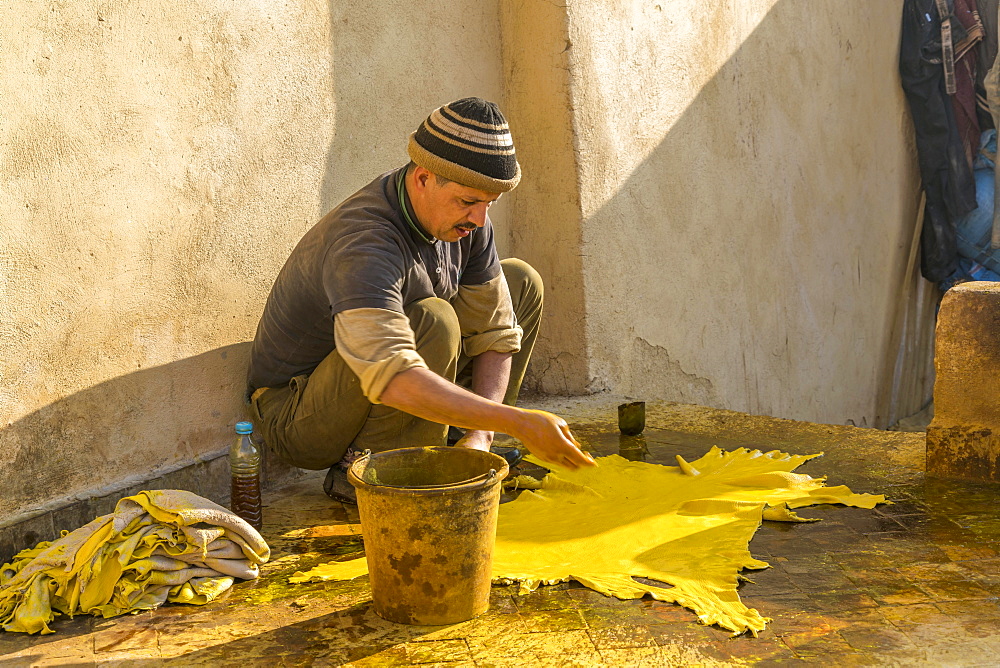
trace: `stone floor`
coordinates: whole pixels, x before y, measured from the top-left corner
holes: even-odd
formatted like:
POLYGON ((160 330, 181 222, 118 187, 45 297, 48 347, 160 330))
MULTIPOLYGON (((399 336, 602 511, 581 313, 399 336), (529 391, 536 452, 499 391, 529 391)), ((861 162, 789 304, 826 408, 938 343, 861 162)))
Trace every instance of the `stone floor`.
POLYGON ((366 581, 287 585, 287 575, 319 563, 354 556, 363 549, 356 509, 331 502, 321 492, 321 475, 311 474, 267 498, 264 533, 275 555, 258 580, 237 584, 223 599, 204 607, 170 605, 152 612, 110 620, 80 617, 56 621, 52 636, 0 635, 0 666, 144 666, 171 665, 246 666, 413 665, 466 666, 577 665, 639 666, 776 664, 855 665, 997 665, 1000 661, 1000 562, 996 549, 1000 526, 997 486, 925 478, 923 471, 923 435, 803 423, 681 405, 649 406, 644 437, 618 436, 614 397, 534 402, 564 415, 585 447, 598 454, 621 453, 630 458, 673 465, 676 453, 693 460, 715 443, 724 448, 746 446, 797 453, 827 452, 798 470, 862 492, 884 493, 895 502, 872 510, 818 505, 799 514, 824 519, 813 524, 764 523, 749 546, 752 554, 774 567, 753 573, 739 591, 743 600, 774 620, 759 637, 730 638, 724 630, 699 625, 688 609, 649 600, 619 601, 571 584, 546 587, 524 597, 506 587, 494 587, 490 611, 474 621, 445 627, 409 627, 383 621, 371 611, 366 581))

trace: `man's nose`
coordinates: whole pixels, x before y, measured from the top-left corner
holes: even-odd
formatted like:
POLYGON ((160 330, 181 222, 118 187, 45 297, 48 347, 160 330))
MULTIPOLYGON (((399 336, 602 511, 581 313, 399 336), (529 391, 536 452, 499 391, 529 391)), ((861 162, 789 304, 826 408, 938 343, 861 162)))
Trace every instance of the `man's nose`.
POLYGON ((478 227, 482 227, 485 225, 488 203, 482 202, 471 207, 467 220, 478 227))

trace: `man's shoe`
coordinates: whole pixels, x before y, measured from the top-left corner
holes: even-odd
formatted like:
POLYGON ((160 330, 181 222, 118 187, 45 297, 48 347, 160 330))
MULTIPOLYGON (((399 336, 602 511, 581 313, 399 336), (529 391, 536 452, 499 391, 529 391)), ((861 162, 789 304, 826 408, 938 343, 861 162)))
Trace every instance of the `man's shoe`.
POLYGON ((500 456, 507 462, 509 468, 512 469, 523 460, 523 455, 520 449, 516 447, 490 446, 490 452, 500 456))
POLYGON ((447 436, 446 442, 448 446, 453 446, 463 437, 465 432, 461 429, 453 426, 449 426, 447 436))
MULTIPOLYGON (((516 466, 523 458, 523 454, 519 448, 510 446, 490 446, 490 452, 504 458, 510 468, 516 466)), ((451 425, 448 430, 447 443, 448 446, 453 446, 464 436, 465 431, 451 425)))
POLYGON ((332 466, 329 470, 324 482, 324 491, 330 498, 340 502, 355 505, 357 504, 357 497, 355 488, 349 482, 347 476, 347 471, 338 464, 332 466))

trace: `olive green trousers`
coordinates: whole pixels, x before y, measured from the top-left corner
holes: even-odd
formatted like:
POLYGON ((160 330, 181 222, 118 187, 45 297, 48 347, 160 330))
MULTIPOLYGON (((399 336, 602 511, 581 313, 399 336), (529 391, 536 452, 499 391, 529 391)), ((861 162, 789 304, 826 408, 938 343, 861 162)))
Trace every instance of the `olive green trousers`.
MULTIPOLYGON (((381 404, 373 404, 362 394, 359 379, 335 349, 311 374, 293 377, 286 387, 273 387, 257 393, 251 402, 250 412, 268 448, 283 461, 294 466, 314 470, 328 468, 340 461, 349 447, 357 451, 371 450, 375 452, 404 447, 445 445, 448 426, 425 420, 381 404)), ((450 381, 468 385, 475 361, 462 354, 459 322, 454 310, 447 301, 437 298, 428 298, 414 303, 404 309, 415 335, 416 349, 430 369, 450 381)), ((512 356, 510 377, 504 399, 504 404, 515 404, 537 335, 543 308, 543 288, 540 276, 530 265, 518 259, 507 259, 500 262, 510 290, 516 320, 523 330, 521 349, 512 356)))

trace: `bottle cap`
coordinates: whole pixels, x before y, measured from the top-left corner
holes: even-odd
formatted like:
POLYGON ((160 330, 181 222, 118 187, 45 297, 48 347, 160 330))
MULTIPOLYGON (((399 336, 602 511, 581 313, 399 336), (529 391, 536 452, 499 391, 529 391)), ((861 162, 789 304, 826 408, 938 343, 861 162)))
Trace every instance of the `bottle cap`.
POLYGON ((237 434, 251 434, 253 431, 253 424, 248 421, 242 421, 236 423, 235 428, 237 434))

